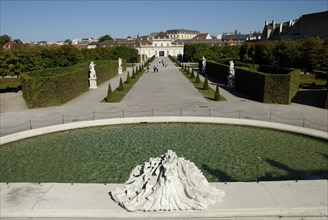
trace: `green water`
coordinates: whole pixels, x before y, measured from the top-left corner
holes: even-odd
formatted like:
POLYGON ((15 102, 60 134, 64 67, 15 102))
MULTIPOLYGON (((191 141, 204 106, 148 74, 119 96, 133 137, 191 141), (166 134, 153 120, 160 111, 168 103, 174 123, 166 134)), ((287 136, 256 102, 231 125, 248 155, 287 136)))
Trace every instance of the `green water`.
POLYGON ((290 133, 252 127, 225 125, 203 124, 169 123, 156 124, 118 125, 75 130, 45 135, 4 145, 0 149, 0 182, 69 182, 122 183, 126 181, 132 169, 153 157, 158 157, 170 149, 176 152, 179 157, 184 157, 194 162, 204 173, 208 181, 252 181, 308 179, 328 179, 328 154, 327 141, 290 133))

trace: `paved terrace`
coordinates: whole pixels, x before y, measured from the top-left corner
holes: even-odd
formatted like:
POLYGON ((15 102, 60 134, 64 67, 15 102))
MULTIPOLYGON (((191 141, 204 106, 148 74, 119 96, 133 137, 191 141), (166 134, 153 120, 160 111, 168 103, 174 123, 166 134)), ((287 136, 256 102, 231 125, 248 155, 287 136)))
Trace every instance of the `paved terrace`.
MULTIPOLYGON (((12 93, 0 94, 1 107, 0 126, 1 136, 21 131, 58 124, 80 121, 109 118, 133 117, 148 116, 203 116, 216 117, 243 118, 283 123, 315 129, 323 131, 328 131, 328 110, 293 103, 289 105, 265 104, 254 101, 221 85, 220 92, 227 100, 218 102, 205 99, 199 93, 172 62, 167 58, 161 58, 168 64, 165 68, 158 62, 159 58, 156 58, 150 67, 150 72, 143 75, 123 100, 121 103, 105 103, 101 102, 107 93, 108 84, 110 82, 113 90, 118 87, 120 77, 126 79, 127 71, 100 85, 98 89, 89 91, 61 106, 32 109, 28 109, 25 104, 21 93, 12 93), (159 73, 154 73, 151 68, 155 65, 159 65, 159 73)), ((215 89, 215 83, 210 82, 210 86, 215 89)), ((128 68, 131 74, 132 68, 128 68)))

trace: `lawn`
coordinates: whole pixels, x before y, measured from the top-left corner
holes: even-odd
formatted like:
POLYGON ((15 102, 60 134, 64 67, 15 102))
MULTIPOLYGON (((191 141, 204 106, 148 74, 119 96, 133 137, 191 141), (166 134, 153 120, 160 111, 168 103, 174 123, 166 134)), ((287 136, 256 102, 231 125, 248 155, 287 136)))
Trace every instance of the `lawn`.
POLYGON ((13 88, 11 89, 17 88, 21 86, 21 82, 20 78, 0 78, 0 89, 3 90, 9 88, 13 88))
POLYGON ((2 145, 0 149, 0 182, 47 182, 102 183, 122 183, 126 181, 131 171, 135 166, 140 165, 147 161, 152 157, 159 157, 170 149, 176 152, 179 157, 184 157, 195 163, 209 181, 265 181, 315 179, 328 179, 328 169, 327 165, 328 157, 327 141, 290 133, 250 127, 226 125, 176 123, 161 123, 154 124, 117 125, 83 129, 61 132, 37 137, 2 145))

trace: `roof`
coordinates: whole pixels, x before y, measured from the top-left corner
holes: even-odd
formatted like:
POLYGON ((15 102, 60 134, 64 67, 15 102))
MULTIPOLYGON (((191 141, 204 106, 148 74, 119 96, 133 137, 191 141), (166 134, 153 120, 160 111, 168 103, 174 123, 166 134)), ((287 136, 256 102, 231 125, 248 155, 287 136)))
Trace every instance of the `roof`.
POLYGON ((9 48, 15 45, 15 43, 11 41, 9 41, 3 45, 3 48, 9 48))
POLYGON ((165 34, 167 33, 161 32, 159 33, 155 36, 155 39, 161 39, 170 38, 165 34))
POLYGON ((231 39, 227 41, 226 44, 230 45, 235 44, 237 44, 237 42, 231 39))
POLYGON ((191 39, 207 39, 208 33, 201 33, 197 35, 193 38, 191 39))

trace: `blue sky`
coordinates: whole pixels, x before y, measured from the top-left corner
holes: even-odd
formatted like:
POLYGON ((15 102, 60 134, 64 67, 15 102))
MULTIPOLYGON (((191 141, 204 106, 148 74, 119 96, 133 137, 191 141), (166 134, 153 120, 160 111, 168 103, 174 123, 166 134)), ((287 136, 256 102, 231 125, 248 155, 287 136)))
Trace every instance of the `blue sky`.
POLYGON ((0 0, 0 35, 7 34, 14 39, 18 38, 25 42, 47 40, 52 41, 63 40, 74 37, 97 37, 109 34, 113 37, 123 37, 141 35, 172 29, 182 28, 196 30, 213 35, 236 30, 246 34, 252 31, 262 31, 265 20, 285 21, 298 18, 302 15, 317 12, 328 10, 328 0, 277 0, 273 1, 265 0, 250 1, 246 0, 190 0, 177 0, 173 1, 165 0, 94 0, 37 0, 33 1, 27 0, 0 0))

